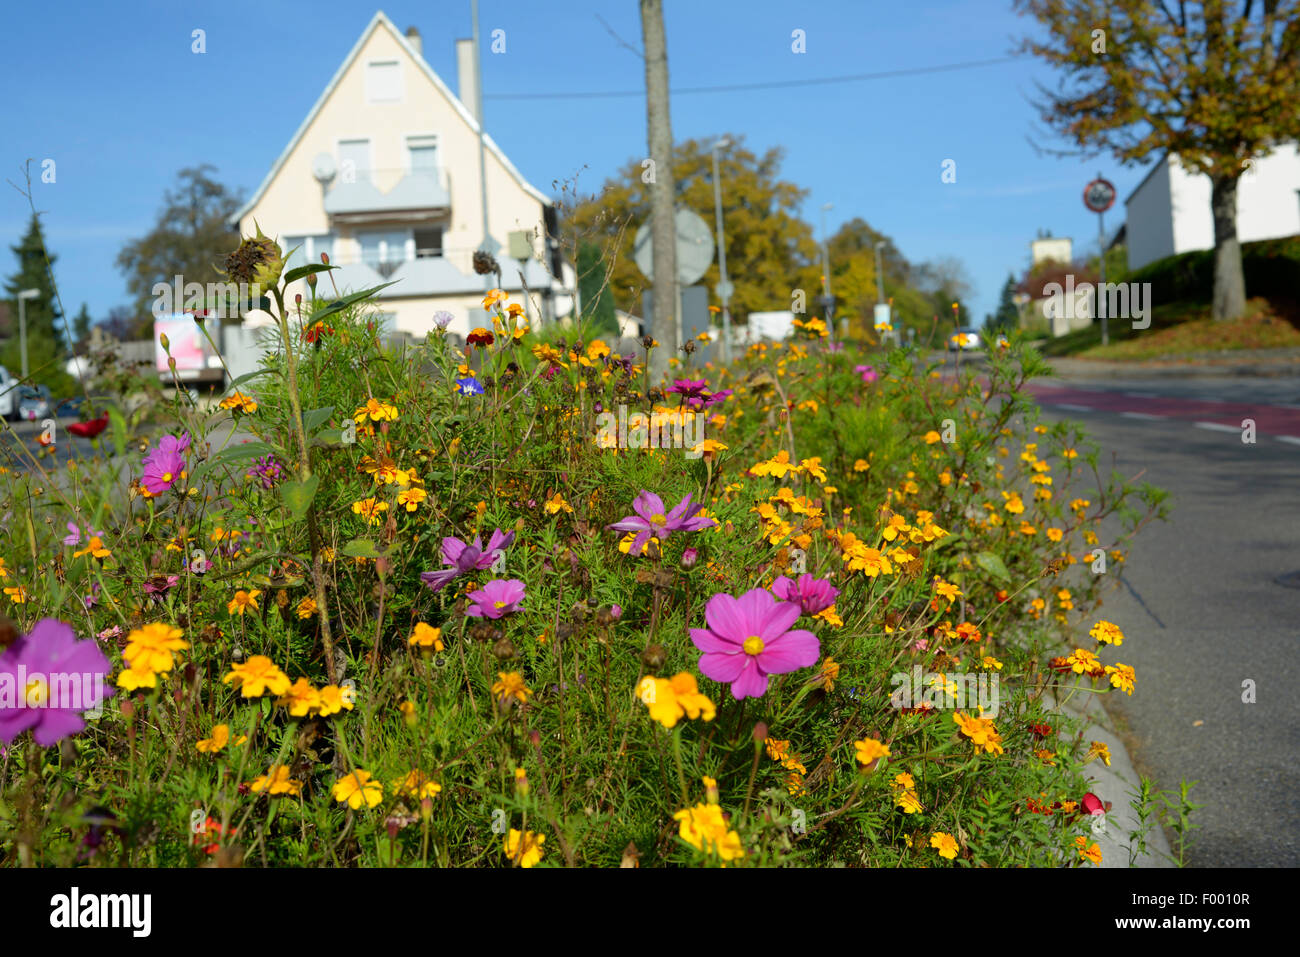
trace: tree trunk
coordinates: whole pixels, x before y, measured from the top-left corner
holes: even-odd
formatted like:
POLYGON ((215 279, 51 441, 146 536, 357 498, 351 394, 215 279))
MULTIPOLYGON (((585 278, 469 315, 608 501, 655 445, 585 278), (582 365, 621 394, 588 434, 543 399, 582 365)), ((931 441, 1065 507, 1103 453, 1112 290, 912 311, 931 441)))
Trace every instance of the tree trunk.
POLYGON ((1245 288, 1240 245, 1236 231, 1238 177, 1217 176, 1212 176, 1212 206, 1215 236, 1215 265, 1213 299, 1213 317, 1217 320, 1237 319, 1245 313, 1245 288))
POLYGON ((649 376, 657 383, 669 370, 668 360, 676 354, 677 267, 676 260, 675 188, 672 164, 672 138, 669 109, 668 70, 662 6, 662 0, 640 0, 642 20, 647 97, 647 128, 653 181, 650 185, 652 215, 653 297, 653 322, 650 333, 661 344, 650 353, 649 376))

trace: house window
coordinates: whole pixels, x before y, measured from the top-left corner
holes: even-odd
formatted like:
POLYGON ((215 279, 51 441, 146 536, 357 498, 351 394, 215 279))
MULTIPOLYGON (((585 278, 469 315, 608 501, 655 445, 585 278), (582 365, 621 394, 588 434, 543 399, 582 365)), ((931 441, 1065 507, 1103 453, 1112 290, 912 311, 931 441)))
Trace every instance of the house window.
POLYGON ((386 277, 395 269, 397 265, 407 259, 407 242, 410 237, 410 231, 383 230, 362 232, 357 235, 360 242, 362 262, 386 277))
POLYGON ((443 253, 442 243, 443 239, 443 231, 441 227, 429 227, 427 228, 415 228, 414 233, 415 257, 422 258, 441 257, 443 253))
POLYGON ((370 171, 370 141, 366 139, 339 140, 339 183, 350 183, 368 180, 370 171))
POLYGON ((436 175, 437 167, 437 138, 432 136, 416 136, 407 138, 409 166, 412 173, 423 173, 436 175))
POLYGON ((402 78, 400 61, 395 60, 378 60, 368 62, 366 80, 368 101, 372 103, 393 102, 400 102, 402 98, 402 78))
POLYGON ((285 236, 278 241, 286 253, 293 251, 286 261, 285 271, 309 263, 319 263, 322 252, 334 259, 334 234, 311 236, 285 236))

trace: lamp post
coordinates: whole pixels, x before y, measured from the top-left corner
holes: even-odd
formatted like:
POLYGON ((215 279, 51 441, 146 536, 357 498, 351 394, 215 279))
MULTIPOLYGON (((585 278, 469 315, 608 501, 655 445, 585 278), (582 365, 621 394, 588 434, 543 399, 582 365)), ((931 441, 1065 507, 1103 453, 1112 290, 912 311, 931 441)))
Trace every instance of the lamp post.
POLYGON ((40 289, 33 288, 17 292, 19 319, 21 366, 21 375, 24 380, 28 375, 28 357, 26 335, 25 302, 30 299, 37 299, 40 295, 40 289))
POLYGON ((722 359, 726 363, 731 363, 731 337, 729 315, 729 301, 732 290, 728 278, 726 262, 726 250, 721 197, 721 187, 719 169, 719 149, 729 146, 731 142, 728 137, 724 137, 713 144, 712 149, 713 177, 717 242, 719 260, 720 280, 717 291, 721 302, 723 329, 722 359))
POLYGON ((821 220, 823 239, 823 264, 824 272, 823 279, 824 291, 822 302, 825 311, 824 315, 830 343, 834 343, 833 318, 833 298, 831 292, 831 284, 829 258, 828 236, 826 222, 826 212, 833 208, 833 203, 827 202, 821 206, 822 215, 821 220))
POLYGON ((875 244, 875 252, 877 285, 878 293, 877 300, 877 304, 884 304, 883 280, 884 278, 881 261, 881 249, 885 244, 885 240, 878 240, 875 244))

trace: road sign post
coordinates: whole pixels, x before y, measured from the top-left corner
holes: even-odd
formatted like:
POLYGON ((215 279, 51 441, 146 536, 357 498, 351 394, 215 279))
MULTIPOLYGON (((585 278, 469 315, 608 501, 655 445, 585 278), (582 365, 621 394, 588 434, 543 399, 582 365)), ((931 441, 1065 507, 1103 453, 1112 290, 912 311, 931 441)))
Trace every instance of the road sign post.
POLYGON ((1102 345, 1109 345, 1108 318, 1105 307, 1105 288, 1106 280, 1104 214, 1115 202, 1117 191, 1114 185, 1099 175, 1096 179, 1086 185, 1083 196, 1085 205, 1089 210, 1097 213, 1099 218, 1099 280, 1096 292, 1097 312, 1101 321, 1101 331, 1102 345))

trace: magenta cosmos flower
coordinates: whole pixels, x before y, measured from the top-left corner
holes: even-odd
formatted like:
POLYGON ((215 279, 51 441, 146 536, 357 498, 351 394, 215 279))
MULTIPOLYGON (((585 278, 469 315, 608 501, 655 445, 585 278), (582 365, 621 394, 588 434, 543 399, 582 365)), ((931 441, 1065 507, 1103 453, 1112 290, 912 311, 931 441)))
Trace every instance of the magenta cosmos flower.
POLYGON ((639 555, 651 537, 658 537, 662 542, 672 531, 693 531, 715 526, 716 522, 708 517, 696 517, 703 506, 697 503, 693 504, 689 493, 669 513, 659 495, 644 490, 634 499, 632 507, 636 513, 606 527, 613 530, 637 533, 629 551, 631 555, 639 555))
POLYGON ((840 590, 831 585, 829 581, 817 579, 810 574, 804 574, 796 582, 785 576, 779 576, 773 583, 771 590, 778 598, 799 604, 804 614, 813 616, 834 605, 840 590))
POLYGON ((420 574, 421 580, 436 593, 456 578, 476 570, 485 570, 491 567, 501 553, 515 541, 515 533, 504 533, 499 529, 495 529, 486 548, 478 535, 469 545, 455 537, 445 537, 442 542, 441 555, 443 563, 451 567, 435 571, 427 571, 420 574))
POLYGON ((28 635, 21 637, 0 656, 0 741, 9 744, 24 731, 32 729, 36 745, 47 747, 86 728, 82 713, 99 708, 105 698, 116 692, 106 684, 111 665, 94 640, 77 640, 71 626, 55 618, 44 618, 37 622, 28 635))
POLYGON ((873 367, 869 365, 856 365, 855 372, 859 373, 863 382, 869 384, 877 380, 880 376, 873 367))
POLYGON ((157 447, 145 457, 141 484, 151 495, 159 495, 171 488, 175 482, 180 481, 185 469, 184 453, 190 448, 190 437, 187 432, 179 438, 168 435, 161 438, 157 447))
POLYGON ((708 628, 691 628, 691 641, 704 653, 699 660, 700 672, 714 681, 731 685, 732 698, 760 697, 767 691, 769 675, 787 673, 815 664, 820 654, 819 641, 810 631, 790 629, 802 611, 798 604, 778 600, 766 589, 752 589, 739 598, 723 593, 715 594, 706 604, 705 617, 708 628))
POLYGON ((470 592, 468 596, 472 604, 466 611, 467 617, 481 617, 491 619, 497 619, 519 610, 519 606, 525 596, 525 587, 522 581, 513 579, 509 580, 495 579, 490 581, 481 589, 470 592))

